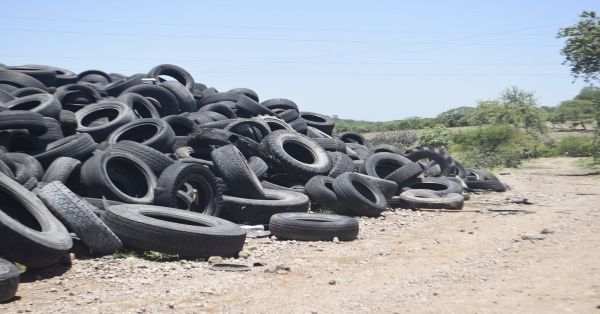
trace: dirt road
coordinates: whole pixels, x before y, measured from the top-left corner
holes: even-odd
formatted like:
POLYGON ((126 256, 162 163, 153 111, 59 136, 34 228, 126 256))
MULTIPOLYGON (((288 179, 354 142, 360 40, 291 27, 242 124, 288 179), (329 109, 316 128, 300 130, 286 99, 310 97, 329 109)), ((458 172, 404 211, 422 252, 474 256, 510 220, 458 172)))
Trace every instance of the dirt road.
POLYGON ((208 263, 191 261, 154 262, 136 258, 75 259, 71 268, 57 267, 43 273, 25 276, 25 280, 38 280, 22 283, 17 294, 21 299, 0 306, 0 313, 30 312, 39 313, 219 313, 382 313, 421 312, 478 313, 499 312, 552 313, 557 312, 600 313, 600 176, 565 176, 584 172, 578 159, 557 158, 534 160, 522 169, 514 169, 499 177, 513 187, 511 192, 476 195, 467 203, 466 210, 479 209, 483 212, 448 213, 396 211, 378 219, 361 219, 361 233, 358 240, 350 243, 306 243, 249 238, 245 247, 251 256, 228 261, 252 266, 255 262, 264 264, 244 273, 210 271, 208 263), (507 198, 527 198, 533 205, 513 204, 507 198), (493 212, 488 209, 521 209, 517 212, 493 212), (277 264, 290 268, 266 273, 277 264))

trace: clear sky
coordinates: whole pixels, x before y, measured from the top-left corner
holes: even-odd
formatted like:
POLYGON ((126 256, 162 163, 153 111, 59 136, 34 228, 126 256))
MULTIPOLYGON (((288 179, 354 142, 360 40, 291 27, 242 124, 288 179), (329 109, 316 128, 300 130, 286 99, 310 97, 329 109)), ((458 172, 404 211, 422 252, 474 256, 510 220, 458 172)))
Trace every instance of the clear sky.
POLYGON ((576 22, 582 9, 600 11, 600 1, 583 0, 513 1, 261 1, 128 1, 4 1, 0 15, 0 62, 11 65, 30 64, 47 64, 67 68, 76 72, 93 69, 130 74, 146 72, 159 63, 173 63, 188 69, 197 81, 224 91, 236 87, 252 88, 264 99, 279 97, 292 99, 305 111, 313 111, 347 118, 377 121, 398 119, 414 116, 432 117, 445 110, 459 106, 473 106, 479 100, 495 98, 501 90, 513 85, 536 93, 540 104, 552 106, 572 97, 585 85, 583 81, 573 81, 559 51, 564 43, 554 37, 558 29, 576 22))

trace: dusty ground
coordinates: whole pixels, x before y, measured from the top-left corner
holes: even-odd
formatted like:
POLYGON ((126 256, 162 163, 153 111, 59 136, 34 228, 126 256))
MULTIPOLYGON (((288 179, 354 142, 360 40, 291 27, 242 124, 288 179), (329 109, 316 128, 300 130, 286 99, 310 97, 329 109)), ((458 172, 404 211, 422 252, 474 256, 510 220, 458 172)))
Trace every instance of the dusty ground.
POLYGON ((194 313, 211 312, 252 313, 342 313, 446 312, 467 313, 505 312, 545 313, 553 312, 600 313, 600 176, 564 176, 584 172, 578 159, 537 159, 522 169, 512 169, 500 178, 512 186, 513 192, 475 195, 465 209, 482 209, 482 212, 447 213, 396 211, 378 219, 361 219, 361 233, 358 240, 350 243, 306 243, 277 241, 266 238, 248 240, 245 249, 251 253, 247 259, 235 259, 228 261, 252 266, 256 262, 266 263, 244 273, 219 272, 210 270, 207 262, 193 261, 155 262, 136 258, 75 259, 71 268, 57 267, 44 273, 25 276, 17 294, 21 299, 0 306, 0 313, 30 312, 41 313, 194 313), (507 198, 528 198, 534 205, 512 204, 507 198), (289 267, 290 271, 264 272, 277 264, 289 267), (526 212, 492 212, 488 209, 518 209, 526 212))

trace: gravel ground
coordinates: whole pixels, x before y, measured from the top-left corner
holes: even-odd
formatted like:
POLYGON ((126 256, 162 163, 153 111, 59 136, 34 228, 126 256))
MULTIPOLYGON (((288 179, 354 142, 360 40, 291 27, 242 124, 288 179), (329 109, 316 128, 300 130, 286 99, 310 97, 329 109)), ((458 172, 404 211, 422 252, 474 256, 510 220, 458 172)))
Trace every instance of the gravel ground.
POLYGON ((565 176, 585 172, 580 167, 581 160, 574 158, 536 159, 521 169, 511 169, 499 177, 513 187, 511 192, 474 195, 463 212, 389 211, 380 218, 360 218, 360 233, 357 241, 340 243, 283 241, 268 237, 247 239, 242 257, 222 261, 249 266, 248 272, 214 271, 208 261, 175 260, 158 262, 136 257, 109 256, 98 258, 73 255, 61 265, 36 273, 24 273, 15 301, 0 305, 0 313, 257 313, 311 313, 480 312, 597 312, 600 307, 600 276, 598 270, 600 255, 600 205, 600 176, 565 176), (521 204, 526 198, 532 205, 521 204))

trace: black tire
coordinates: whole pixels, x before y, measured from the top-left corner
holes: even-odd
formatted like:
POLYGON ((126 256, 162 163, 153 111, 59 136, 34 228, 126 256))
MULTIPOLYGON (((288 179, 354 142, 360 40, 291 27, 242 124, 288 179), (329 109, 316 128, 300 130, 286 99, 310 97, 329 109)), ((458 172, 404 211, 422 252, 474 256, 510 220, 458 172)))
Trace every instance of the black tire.
POLYGON ((81 161, 73 158, 67 157, 57 157, 48 167, 41 181, 42 182, 49 183, 54 181, 58 181, 64 184, 72 189, 78 189, 80 182, 80 177, 81 161))
POLYGON ((461 185, 455 182, 442 177, 438 178, 433 178, 427 177, 425 178, 420 178, 414 179, 404 184, 401 190, 404 191, 415 189, 422 189, 435 191, 439 193, 462 193, 463 189, 461 185))
POLYGON ((142 119, 133 121, 122 126, 112 132, 107 139, 108 144, 114 144, 121 141, 128 140, 144 144, 164 153, 171 152, 171 148, 175 141, 175 133, 167 122, 159 119, 142 119))
POLYGON ((287 123, 289 123, 300 118, 299 113, 297 110, 293 109, 277 109, 282 111, 276 112, 274 111, 278 117, 287 123))
POLYGON ((196 125, 192 120, 184 116, 178 115, 173 115, 162 118, 162 120, 168 123, 171 128, 174 132, 176 137, 186 137, 193 132, 196 125))
POLYGON ((321 146, 324 150, 332 152, 341 152, 345 153, 346 151, 346 143, 339 140, 340 139, 332 138, 312 138, 312 140, 321 146))
POLYGON ((164 87, 156 85, 148 84, 142 84, 133 86, 123 91, 123 94, 128 93, 136 93, 148 98, 155 99, 158 103, 157 111, 160 113, 160 116, 165 116, 177 114, 179 113, 179 104, 177 99, 175 95, 169 90, 164 87))
POLYGON ((241 95, 236 93, 230 92, 225 92, 223 93, 215 93, 206 95, 201 98, 199 102, 200 104, 200 108, 201 108, 206 105, 217 103, 225 101, 232 102, 236 103, 241 96, 241 95))
POLYGON ((212 159, 219 176, 221 177, 227 186, 229 195, 243 198, 260 199, 264 198, 265 194, 258 178, 250 168, 245 158, 239 150, 234 145, 227 145, 216 149, 211 152, 212 159))
POLYGON ((305 195, 301 193, 288 191, 265 189, 265 193, 266 199, 261 200, 240 198, 227 195, 223 196, 223 209, 221 212, 221 216, 226 219, 237 223, 258 224, 268 224, 270 217, 275 214, 286 212, 307 212, 309 205, 309 198, 305 195))
POLYGON ((9 301, 15 297, 16 293, 19 283, 20 272, 18 268, 13 264, 1 258, 0 259, 0 303, 3 303, 9 301))
POLYGON ((248 88, 235 88, 228 91, 239 94, 242 94, 252 99, 257 102, 259 102, 259 98, 256 92, 255 91, 248 88))
POLYGON ((337 177, 334 181, 333 186, 340 202, 340 206, 344 206, 348 210, 359 216, 376 217, 386 210, 387 204, 385 196, 382 193, 372 182, 357 174, 348 172, 337 177))
POLYGON ((0 213, 0 255, 12 261, 17 262, 32 268, 40 268, 48 266, 56 262, 72 248, 72 241, 67 230, 60 221, 56 219, 37 196, 7 176, 0 174, 0 196, 2 200, 2 206, 0 213))
MULTIPOLYGON (((306 135, 311 138, 314 139, 329 139, 333 138, 332 136, 314 127, 308 125, 306 135)), ((340 140, 336 138, 336 140, 345 145, 345 142, 343 142, 340 140)))
POLYGON ((401 167, 384 177, 384 179, 389 180, 395 182, 398 186, 402 187, 409 182, 417 177, 422 174, 423 170, 419 164, 414 162, 410 162, 410 163, 401 167))
POLYGON ((83 107, 87 104, 95 103, 102 99, 102 95, 95 89, 87 85, 81 84, 71 84, 59 87, 54 94, 61 104, 63 109, 75 112, 83 107))
POLYGON ((474 170, 472 170, 476 175, 479 181, 480 180, 494 180, 499 181, 498 177, 491 172, 486 170, 478 169, 474 170))
POLYGON ((77 75, 78 82, 89 83, 100 86, 106 85, 112 82, 112 77, 103 71, 97 70, 91 69, 93 70, 88 70, 81 72, 77 75))
POLYGON ((307 125, 306 121, 301 118, 299 118, 287 123, 295 130, 295 131, 301 134, 306 134, 308 125, 307 125))
POLYGON ((219 113, 225 116, 229 119, 233 119, 237 117, 236 113, 229 107, 221 102, 216 102, 218 103, 214 103, 206 105, 202 107, 197 111, 200 112, 214 112, 219 113))
POLYGON ((331 117, 324 115, 312 112, 300 112, 300 117, 305 120, 308 126, 316 128, 329 135, 332 135, 333 129, 335 125, 334 121, 331 117))
POLYGON ((104 140, 115 130, 121 126, 126 124, 132 121, 136 118, 132 109, 127 105, 123 103, 115 101, 105 101, 94 104, 88 105, 75 113, 78 125, 77 131, 90 134, 96 142, 100 142, 104 140), (97 124, 93 123, 101 119, 106 119, 106 122, 97 124))
POLYGON ((315 176, 306 183, 305 188, 306 194, 314 205, 319 208, 329 209, 340 215, 352 215, 352 212, 346 210, 344 206, 340 206, 338 198, 334 190, 333 185, 334 179, 327 176, 315 176))
POLYGON ((188 211, 149 205, 119 205, 117 206, 110 206, 102 216, 103 221, 115 232, 125 245, 140 249, 162 252, 190 258, 217 256, 229 257, 234 256, 243 248, 246 236, 246 231, 234 224, 219 218, 188 211))
POLYGON ((63 184, 57 181, 55 181, 45 185, 45 186, 37 191, 37 195, 46 205, 50 210, 70 231, 74 232, 89 249, 92 253, 100 255, 111 254, 121 248, 122 244, 118 237, 100 220, 93 210, 94 206, 80 198, 63 184))
POLYGON ((380 145, 376 147, 371 148, 372 153, 374 154, 382 152, 394 153, 395 154, 402 155, 403 153, 403 151, 399 148, 391 145, 385 144, 384 145, 380 145))
POLYGON ((414 163, 409 159, 397 154, 385 152, 376 153, 368 157, 365 161, 364 166, 364 170, 367 175, 379 178, 385 178, 392 173, 398 169, 405 166, 414 163))
POLYGON ((56 81, 57 79, 55 71, 46 67, 42 66, 8 66, 4 68, 4 69, 28 75, 38 80, 47 87, 56 86, 56 81))
POLYGON ((264 120, 256 118, 252 118, 248 119, 236 119, 228 124, 223 130, 231 132, 250 138, 258 142, 261 142, 263 138, 271 132, 271 131, 268 125, 264 120))
POLYGON ((123 93, 116 99, 119 101, 124 103, 130 107, 133 111, 136 117, 141 119, 146 118, 152 118, 157 119, 161 117, 158 111, 151 101, 139 94, 135 93, 123 93))
POLYGON ((118 151, 122 151, 130 154, 138 158, 144 162, 152 171, 157 177, 168 167, 175 162, 170 158, 161 152, 150 147, 133 141, 120 141, 112 146, 113 150, 118 151))
POLYGON ((257 119, 259 119, 265 122, 271 131, 284 130, 290 132, 295 132, 295 130, 287 123, 281 119, 277 117, 273 116, 261 115, 263 116, 258 116, 257 119))
POLYGON ((68 84, 75 83, 77 80, 77 74, 73 72, 66 69, 54 67, 53 66, 41 65, 26 65, 24 66, 44 69, 48 69, 54 71, 56 76, 56 86, 60 86, 68 84))
POLYGON ((75 134, 76 130, 78 126, 77 119, 74 112, 73 112, 66 110, 61 110, 59 116, 59 122, 61 123, 61 127, 64 135, 68 135, 67 136, 75 134))
POLYGON ((386 199, 387 200, 389 200, 393 198, 396 194, 398 190, 398 185, 396 182, 388 180, 375 177, 362 174, 357 174, 359 175, 374 183, 376 187, 380 190, 386 199))
POLYGON ((158 81, 162 81, 161 80, 160 76, 167 76, 173 78, 177 81, 183 85, 191 92, 194 88, 194 80, 190 73, 184 69, 178 66, 170 64, 161 64, 153 68, 148 72, 148 76, 154 78, 158 81))
POLYGON ((47 91, 47 87, 43 83, 29 75, 21 73, 14 71, 8 71, 0 69, 0 84, 4 84, 18 88, 31 87, 35 87, 47 91))
POLYGON ((248 159, 248 165, 249 167, 259 179, 265 177, 268 171, 268 165, 261 158, 254 156, 253 156, 248 159))
POLYGON ((26 130, 12 130, 8 131, 0 131, 0 147, 2 147, 4 151, 17 152, 25 153, 31 155, 36 155, 44 151, 46 144, 26 130))
POLYGON ((191 134, 188 141, 188 145, 193 148, 196 152, 201 151, 209 145, 218 147, 231 144, 235 145, 246 158, 258 155, 259 151, 259 144, 255 141, 249 138, 227 131, 218 129, 206 128, 197 128, 195 132, 191 134))
MULTIPOLYGON (((48 94, 48 92, 38 88, 32 87, 24 87, 26 88, 21 88, 12 92, 11 95, 16 98, 18 98, 36 94, 48 94)), ((2 101, 0 98, 0 102, 2 101)))
POLYGON ((264 138, 260 146, 260 151, 261 155, 268 165, 275 170, 295 175, 301 178, 308 179, 316 175, 327 174, 331 169, 332 163, 326 152, 316 143, 307 137, 299 134, 291 133, 284 131, 277 131, 271 133, 264 138))
POLYGON ((48 117, 44 117, 43 120, 47 127, 47 131, 43 134, 37 137, 41 142, 48 143, 64 138, 64 132, 63 134, 61 123, 55 119, 48 117))
POLYGON ((357 220, 353 218, 344 216, 328 214, 302 213, 280 213, 272 216, 269 223, 269 231, 279 239, 283 239, 305 241, 333 241, 334 237, 341 241, 351 241, 357 238, 359 230, 359 225, 357 220))
POLYGON ((236 103, 237 109, 236 114, 241 117, 246 117, 246 118, 259 116, 260 115, 268 115, 275 116, 275 114, 265 107, 260 104, 254 100, 244 95, 240 95, 236 103))
POLYGON ((103 88, 108 95, 115 97, 119 96, 122 92, 131 87, 138 85, 143 84, 143 75, 138 74, 130 77, 126 79, 116 80, 104 86, 103 88))
POLYGON ((218 216, 221 210, 222 196, 222 191, 217 184, 217 180, 212 172, 206 167, 199 164, 189 163, 176 163, 166 168, 159 179, 155 191, 155 204, 161 206, 169 207, 193 211, 212 216, 218 216), (186 188, 193 188, 195 191, 190 203, 182 203, 179 194, 187 183, 186 188))
POLYGON ((154 192, 157 182, 157 178, 149 167, 140 159, 128 153, 116 150, 110 150, 103 153, 95 155, 84 162, 81 169, 81 181, 84 188, 84 195, 90 197, 102 198, 104 196, 108 199, 129 203, 142 204, 151 204, 154 200, 154 192))
POLYGON ((15 99, 15 97, 11 95, 12 94, 0 88, 0 105, 7 103, 15 99))
POLYGON ((298 106, 292 101, 287 99, 281 98, 275 98, 277 99, 272 99, 266 100, 261 103, 261 105, 271 110, 276 109, 292 109, 298 112, 299 110, 298 106))
POLYGON ((172 92, 177 99, 179 104, 179 112, 194 112, 198 110, 198 106, 195 99, 194 99, 193 95, 187 87, 176 81, 166 81, 158 85, 167 89, 172 92))
POLYGON ((265 189, 279 190, 286 191, 295 192, 299 193, 306 194, 306 191, 303 189, 292 187, 286 187, 269 181, 263 180, 261 182, 261 186, 265 189))
POLYGON ((10 109, 8 110, 18 110, 36 112, 44 116, 58 119, 61 108, 61 104, 56 97, 50 94, 44 93, 46 94, 36 94, 14 99, 14 100, 4 105, 10 109))
POLYGON ((332 161, 332 167, 328 174, 329 177, 335 178, 343 173, 348 172, 354 172, 355 166, 353 160, 345 154, 341 152, 328 152, 329 157, 332 161))
POLYGON ((359 159, 366 160, 372 154, 368 147, 360 144, 352 143, 346 143, 347 150, 346 154, 351 155, 348 150, 352 150, 356 155, 359 159))
POLYGON ((41 180, 44 175, 44 170, 42 166, 36 158, 30 155, 22 153, 4 153, 0 158, 6 162, 9 162, 22 165, 27 171, 30 176, 35 178, 41 180))
POLYGON ((473 180, 469 181, 465 181, 469 189, 476 190, 490 190, 498 192, 505 192, 507 189, 506 185, 501 182, 497 180, 473 180))
MULTIPOLYGON (((426 159, 435 161, 440 167, 440 172, 435 176, 448 176, 452 163, 452 159, 446 152, 436 148, 425 146, 421 147, 418 147, 414 150, 407 153, 406 157, 412 161, 417 162, 420 160, 426 159)), ((424 176, 429 176, 426 172, 424 176)))
POLYGON ((365 146, 369 146, 366 138, 362 135, 358 133, 354 132, 344 132, 337 135, 337 138, 347 143, 352 143, 361 145, 365 146))
POLYGON ((442 209, 462 209, 464 204, 464 198, 461 194, 455 193, 441 193, 429 190, 424 190, 416 189, 407 191, 400 193, 401 207, 412 209, 419 208, 442 209))
POLYGON ((47 126, 41 114, 35 112, 25 111, 0 111, 0 130, 23 129, 29 130, 33 135, 39 135, 43 134, 47 132, 47 126))
POLYGON ((85 160, 91 155, 97 145, 89 134, 83 133, 79 133, 48 144, 45 151, 34 156, 44 167, 46 167, 57 158, 62 156, 74 158, 80 160, 85 160))

